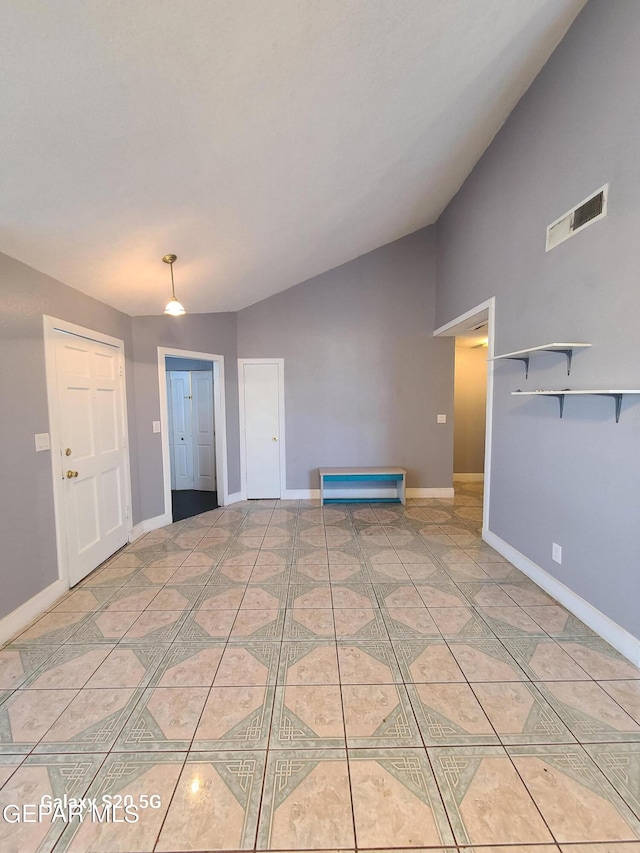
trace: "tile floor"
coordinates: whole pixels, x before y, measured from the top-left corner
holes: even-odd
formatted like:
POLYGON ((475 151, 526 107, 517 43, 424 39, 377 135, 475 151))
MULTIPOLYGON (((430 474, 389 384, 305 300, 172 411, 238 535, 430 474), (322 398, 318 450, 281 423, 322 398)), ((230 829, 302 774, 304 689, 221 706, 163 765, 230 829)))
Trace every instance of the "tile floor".
POLYGON ((85 851, 343 850, 423 848, 498 853, 640 853, 640 672, 479 539, 481 489, 464 483, 454 500, 418 500, 399 505, 335 505, 322 509, 312 502, 249 502, 213 511, 148 534, 117 554, 0 651, 0 805, 12 819, 18 807, 51 796, 114 798, 130 795, 139 809, 137 823, 129 823, 113 809, 110 820, 0 821, 0 852, 85 851), (144 795, 159 797, 155 807, 141 808, 144 795))

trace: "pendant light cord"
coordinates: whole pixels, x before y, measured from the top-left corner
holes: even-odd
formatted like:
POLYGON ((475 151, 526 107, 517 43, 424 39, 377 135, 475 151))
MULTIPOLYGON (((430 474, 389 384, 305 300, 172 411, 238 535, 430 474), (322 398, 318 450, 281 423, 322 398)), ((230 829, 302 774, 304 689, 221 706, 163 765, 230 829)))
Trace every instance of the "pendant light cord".
POLYGON ((176 299, 175 294, 174 280, 173 271, 173 263, 171 263, 170 266, 171 275, 172 287, 172 297, 174 300, 176 299))

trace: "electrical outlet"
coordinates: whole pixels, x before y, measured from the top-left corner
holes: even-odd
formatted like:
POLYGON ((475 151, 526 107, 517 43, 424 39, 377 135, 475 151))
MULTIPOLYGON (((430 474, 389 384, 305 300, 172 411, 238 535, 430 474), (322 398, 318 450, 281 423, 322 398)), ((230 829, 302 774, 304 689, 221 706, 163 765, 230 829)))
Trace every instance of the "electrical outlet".
POLYGON ((442 424, 446 423, 447 419, 447 418, 446 414, 438 414, 437 417, 437 422, 438 424, 442 424))
POLYGON ((563 563, 562 562, 562 547, 556 543, 552 543, 552 559, 559 564, 563 563))
POLYGON ((152 424, 152 429, 153 433, 160 433, 161 429, 161 426, 160 421, 153 421, 152 424))

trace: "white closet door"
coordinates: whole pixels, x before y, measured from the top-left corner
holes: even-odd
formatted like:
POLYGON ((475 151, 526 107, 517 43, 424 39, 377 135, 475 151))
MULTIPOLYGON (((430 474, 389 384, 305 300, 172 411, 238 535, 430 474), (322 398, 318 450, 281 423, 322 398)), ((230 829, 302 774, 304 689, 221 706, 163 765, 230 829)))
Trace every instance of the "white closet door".
POLYGON ((279 420, 280 406, 280 366, 276 363, 255 364, 245 363, 243 367, 243 377, 245 432, 246 498, 281 498, 280 462, 280 424, 279 420))
POLYGON ((64 482, 64 507, 69 563, 69 579, 72 587, 127 542, 128 536, 126 496, 126 457, 123 414, 124 400, 124 384, 121 367, 121 353, 117 347, 57 330, 56 349, 57 388, 60 422, 62 475, 64 482))
POLYGON ((191 371, 192 417, 193 460, 194 478, 194 490, 216 491, 215 462, 215 445, 213 395, 213 380, 212 371, 191 371))
POLYGON ((191 390, 190 373, 186 371, 169 371, 171 395, 171 427, 170 440, 173 465, 172 470, 172 487, 178 490, 194 489, 191 401, 191 390))

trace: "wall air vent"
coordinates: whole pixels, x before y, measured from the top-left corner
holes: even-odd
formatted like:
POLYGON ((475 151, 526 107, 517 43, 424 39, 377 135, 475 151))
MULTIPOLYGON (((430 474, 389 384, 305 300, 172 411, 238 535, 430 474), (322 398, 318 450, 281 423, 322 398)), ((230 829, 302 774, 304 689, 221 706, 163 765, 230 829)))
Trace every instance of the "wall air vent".
POLYGON ((546 248, 547 252, 579 231, 607 215, 607 209, 608 183, 548 226, 546 233, 546 248))

